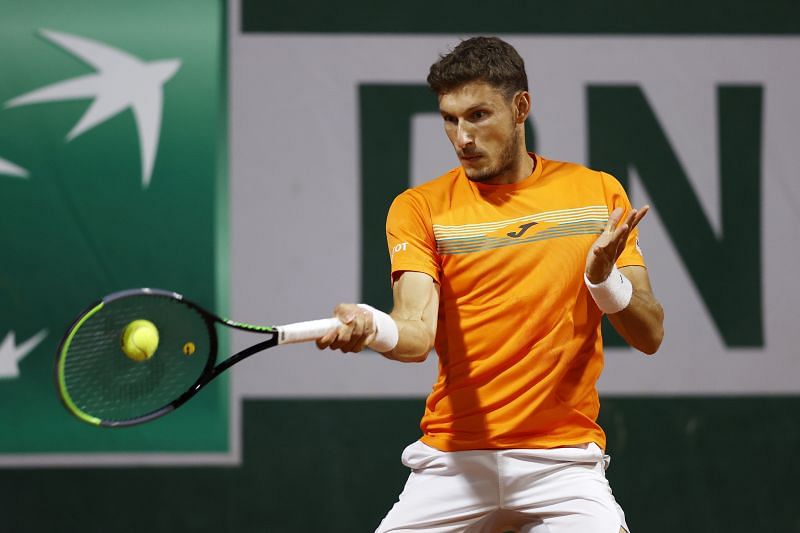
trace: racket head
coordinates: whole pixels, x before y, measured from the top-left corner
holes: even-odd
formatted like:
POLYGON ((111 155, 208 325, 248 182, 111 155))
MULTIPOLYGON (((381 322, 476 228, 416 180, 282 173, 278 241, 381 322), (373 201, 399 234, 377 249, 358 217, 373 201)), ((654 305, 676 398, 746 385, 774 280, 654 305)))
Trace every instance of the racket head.
POLYGON ((75 320, 59 344, 55 368, 57 391, 62 402, 69 412, 84 422, 97 426, 117 427, 135 425, 164 415, 181 405, 215 375, 213 371, 217 356, 218 338, 214 325, 219 319, 176 293, 157 289, 132 289, 111 294, 84 311, 75 320), (155 325, 159 334, 158 346, 152 357, 143 361, 134 361, 121 350, 121 337, 128 324, 137 319, 147 319, 155 325))

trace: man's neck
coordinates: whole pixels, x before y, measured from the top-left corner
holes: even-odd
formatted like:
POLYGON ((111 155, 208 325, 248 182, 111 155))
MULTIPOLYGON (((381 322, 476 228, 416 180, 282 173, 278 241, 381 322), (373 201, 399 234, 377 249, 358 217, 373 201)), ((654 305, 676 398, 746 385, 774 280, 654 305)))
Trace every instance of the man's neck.
POLYGON ((532 174, 535 168, 536 162, 525 150, 516 157, 515 164, 508 171, 489 180, 482 182, 491 185, 501 185, 514 184, 524 180, 532 174))

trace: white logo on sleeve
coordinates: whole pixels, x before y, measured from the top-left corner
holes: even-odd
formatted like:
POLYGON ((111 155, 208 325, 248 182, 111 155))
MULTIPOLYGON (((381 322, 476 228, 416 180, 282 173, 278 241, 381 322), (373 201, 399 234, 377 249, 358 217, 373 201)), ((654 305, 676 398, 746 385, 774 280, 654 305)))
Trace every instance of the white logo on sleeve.
POLYGON ((396 245, 392 248, 391 255, 391 261, 393 261, 395 254, 402 251, 406 251, 407 250, 408 242, 403 242, 396 245))

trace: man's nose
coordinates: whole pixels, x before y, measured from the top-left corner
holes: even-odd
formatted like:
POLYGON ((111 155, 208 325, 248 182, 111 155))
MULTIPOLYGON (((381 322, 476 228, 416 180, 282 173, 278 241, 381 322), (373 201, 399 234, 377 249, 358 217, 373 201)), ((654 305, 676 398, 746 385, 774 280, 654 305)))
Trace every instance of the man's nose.
POLYGON ((457 135, 457 142, 459 147, 463 149, 470 145, 474 143, 474 139, 472 129, 462 121, 460 121, 458 126, 457 135))

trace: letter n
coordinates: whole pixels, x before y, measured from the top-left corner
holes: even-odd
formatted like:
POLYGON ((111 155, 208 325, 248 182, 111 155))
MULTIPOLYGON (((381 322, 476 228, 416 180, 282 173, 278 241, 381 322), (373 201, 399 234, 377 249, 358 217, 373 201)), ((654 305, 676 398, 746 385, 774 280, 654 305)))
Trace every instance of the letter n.
MULTIPOLYGON (((719 86, 717 92, 717 112, 719 144, 721 235, 716 235, 704 212, 681 164, 677 158, 642 90, 637 86, 589 86, 588 94, 590 166, 613 173, 626 187, 629 180, 629 170, 635 168, 667 229, 673 243, 725 344, 730 347, 763 346, 763 326, 761 272, 761 202, 760 179, 762 136, 762 86, 719 86)), ((653 280, 657 290, 659 280, 653 280)), ((681 332, 667 332, 677 336, 681 332)))

